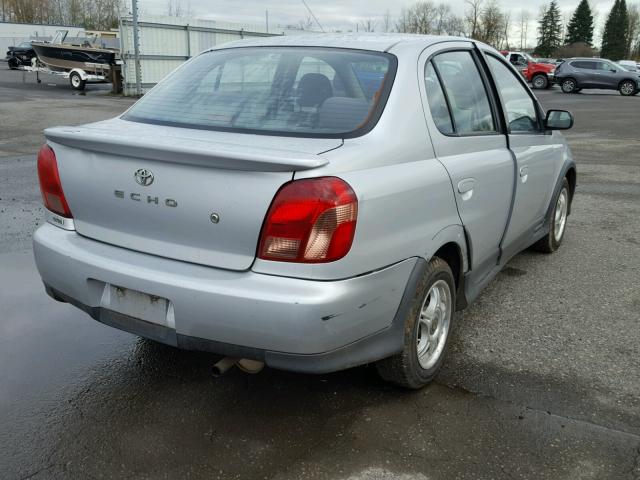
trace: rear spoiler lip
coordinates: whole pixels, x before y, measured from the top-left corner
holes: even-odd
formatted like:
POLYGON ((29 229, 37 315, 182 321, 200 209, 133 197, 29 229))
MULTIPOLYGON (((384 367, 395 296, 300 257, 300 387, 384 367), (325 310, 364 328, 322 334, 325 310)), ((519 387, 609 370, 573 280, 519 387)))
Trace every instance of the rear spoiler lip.
POLYGON ((329 163, 327 159, 320 156, 296 151, 275 149, 259 149, 248 145, 242 146, 218 142, 209 142, 191 139, 181 139, 177 137, 163 137, 143 138, 125 134, 120 131, 116 134, 105 130, 87 127, 55 127, 45 129, 44 134, 47 140, 70 147, 91 151, 138 158, 233 170, 275 172, 308 170, 324 166, 329 163))

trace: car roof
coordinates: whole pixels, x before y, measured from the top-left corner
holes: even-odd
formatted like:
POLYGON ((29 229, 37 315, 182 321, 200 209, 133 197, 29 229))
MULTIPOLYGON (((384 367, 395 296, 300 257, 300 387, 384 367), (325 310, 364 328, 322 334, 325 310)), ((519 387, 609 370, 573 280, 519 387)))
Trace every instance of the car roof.
POLYGON ((345 48, 367 50, 385 52, 400 43, 421 43, 424 47, 445 41, 470 41, 469 39, 460 37, 393 33, 318 33, 313 34, 290 35, 284 36, 257 37, 231 42, 209 49, 210 50, 239 47, 262 46, 299 46, 345 48))

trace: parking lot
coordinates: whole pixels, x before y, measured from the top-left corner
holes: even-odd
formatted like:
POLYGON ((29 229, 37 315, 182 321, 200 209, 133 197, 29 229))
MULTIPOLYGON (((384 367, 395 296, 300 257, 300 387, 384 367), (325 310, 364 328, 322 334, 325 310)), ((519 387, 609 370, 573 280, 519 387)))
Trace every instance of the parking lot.
POLYGON ((572 110, 576 125, 566 133, 578 166, 578 186, 563 247, 551 256, 527 251, 516 256, 470 308, 461 315, 445 367, 434 384, 418 392, 404 391, 379 381, 373 368, 363 367, 331 375, 311 376, 268 370, 252 377, 236 371, 214 380, 209 369, 218 357, 163 346, 99 324, 75 308, 53 301, 45 294, 30 253, 30 236, 43 217, 34 156, 43 141, 41 130, 47 126, 79 124, 112 117, 133 104, 131 99, 109 95, 109 86, 93 85, 79 95, 63 81, 36 83, 32 75, 0 69, 0 418, 0 479, 99 478, 385 479, 521 478, 544 479, 640 479, 640 135, 640 96, 622 97, 616 92, 587 91, 567 96, 557 88, 536 92, 544 107, 572 110))

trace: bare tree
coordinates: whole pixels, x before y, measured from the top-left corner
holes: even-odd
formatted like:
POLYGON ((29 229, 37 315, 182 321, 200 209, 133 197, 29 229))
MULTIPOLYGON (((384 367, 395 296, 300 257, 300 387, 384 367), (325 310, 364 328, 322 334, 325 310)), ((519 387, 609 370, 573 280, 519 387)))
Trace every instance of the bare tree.
POLYGON ((311 30, 314 23, 312 18, 309 15, 307 18, 299 21, 298 24, 298 28, 301 30, 311 30))
POLYGON ((377 22, 371 18, 367 18, 359 22, 359 30, 363 31, 364 32, 374 32, 377 22))
POLYGON ((402 8, 399 16, 395 26, 395 31, 402 33, 409 33, 409 14, 406 8, 402 8))
POLYGON ((640 61, 640 6, 637 4, 630 4, 628 10, 628 28, 627 30, 628 46, 627 50, 632 58, 640 61))
POLYGON ((521 27, 519 28, 520 34, 520 49, 522 50, 527 48, 527 43, 528 27, 530 20, 530 13, 527 9, 523 9, 520 14, 519 22, 521 27))
POLYGON ((396 31, 406 33, 432 34, 441 35, 445 34, 458 35, 464 35, 464 23, 461 18, 454 15, 449 5, 444 2, 436 4, 431 1, 420 1, 408 8, 403 8, 396 24, 396 31))
POLYGON ((62 24, 83 27, 87 29, 106 30, 117 26, 118 18, 121 7, 120 0, 4 0, 6 20, 27 23, 62 24))
POLYGON ((465 2, 468 6, 467 10, 465 14, 465 19, 468 26, 468 35, 472 38, 478 38, 480 35, 480 26, 482 10, 482 5, 484 0, 465 0, 465 2))
POLYGON ((435 32, 438 36, 446 33, 448 20, 451 14, 451 9, 449 5, 444 3, 441 3, 436 6, 435 11, 436 19, 435 32))
POLYGON ((578 42, 573 44, 565 45, 561 46, 556 52, 556 56, 560 58, 581 57, 591 57, 595 56, 595 52, 594 48, 587 44, 583 42, 578 42))
POLYGON ((451 14, 447 22, 446 32, 450 35, 463 37, 467 35, 466 34, 465 21, 463 17, 451 14))
POLYGON ((391 25, 391 15, 389 10, 387 9, 382 19, 384 31, 386 33, 390 31, 391 25))
POLYGON ((501 10, 496 0, 490 0, 486 7, 483 8, 480 15, 476 29, 476 34, 473 38, 483 41, 497 48, 500 48, 503 38, 504 15, 501 10))
POLYGON ((173 17, 187 17, 192 15, 192 11, 191 6, 188 1, 185 7, 181 0, 167 0, 167 15, 173 17))
POLYGON ((510 14, 507 12, 503 14, 502 22, 503 36, 503 44, 500 46, 507 50, 510 50, 509 38, 510 24, 510 14))

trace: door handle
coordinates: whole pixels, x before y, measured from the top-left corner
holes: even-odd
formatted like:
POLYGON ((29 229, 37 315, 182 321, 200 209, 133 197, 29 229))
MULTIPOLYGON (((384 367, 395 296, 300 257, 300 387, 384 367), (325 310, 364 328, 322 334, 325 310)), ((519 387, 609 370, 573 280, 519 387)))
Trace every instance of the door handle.
POLYGON ((475 184, 475 178, 467 178, 459 181, 457 185, 458 191, 461 195, 462 200, 466 201, 472 197, 475 184))
POLYGON ((529 168, 526 166, 524 166, 519 169, 519 173, 521 178, 521 182, 524 183, 527 181, 529 172, 529 168))

